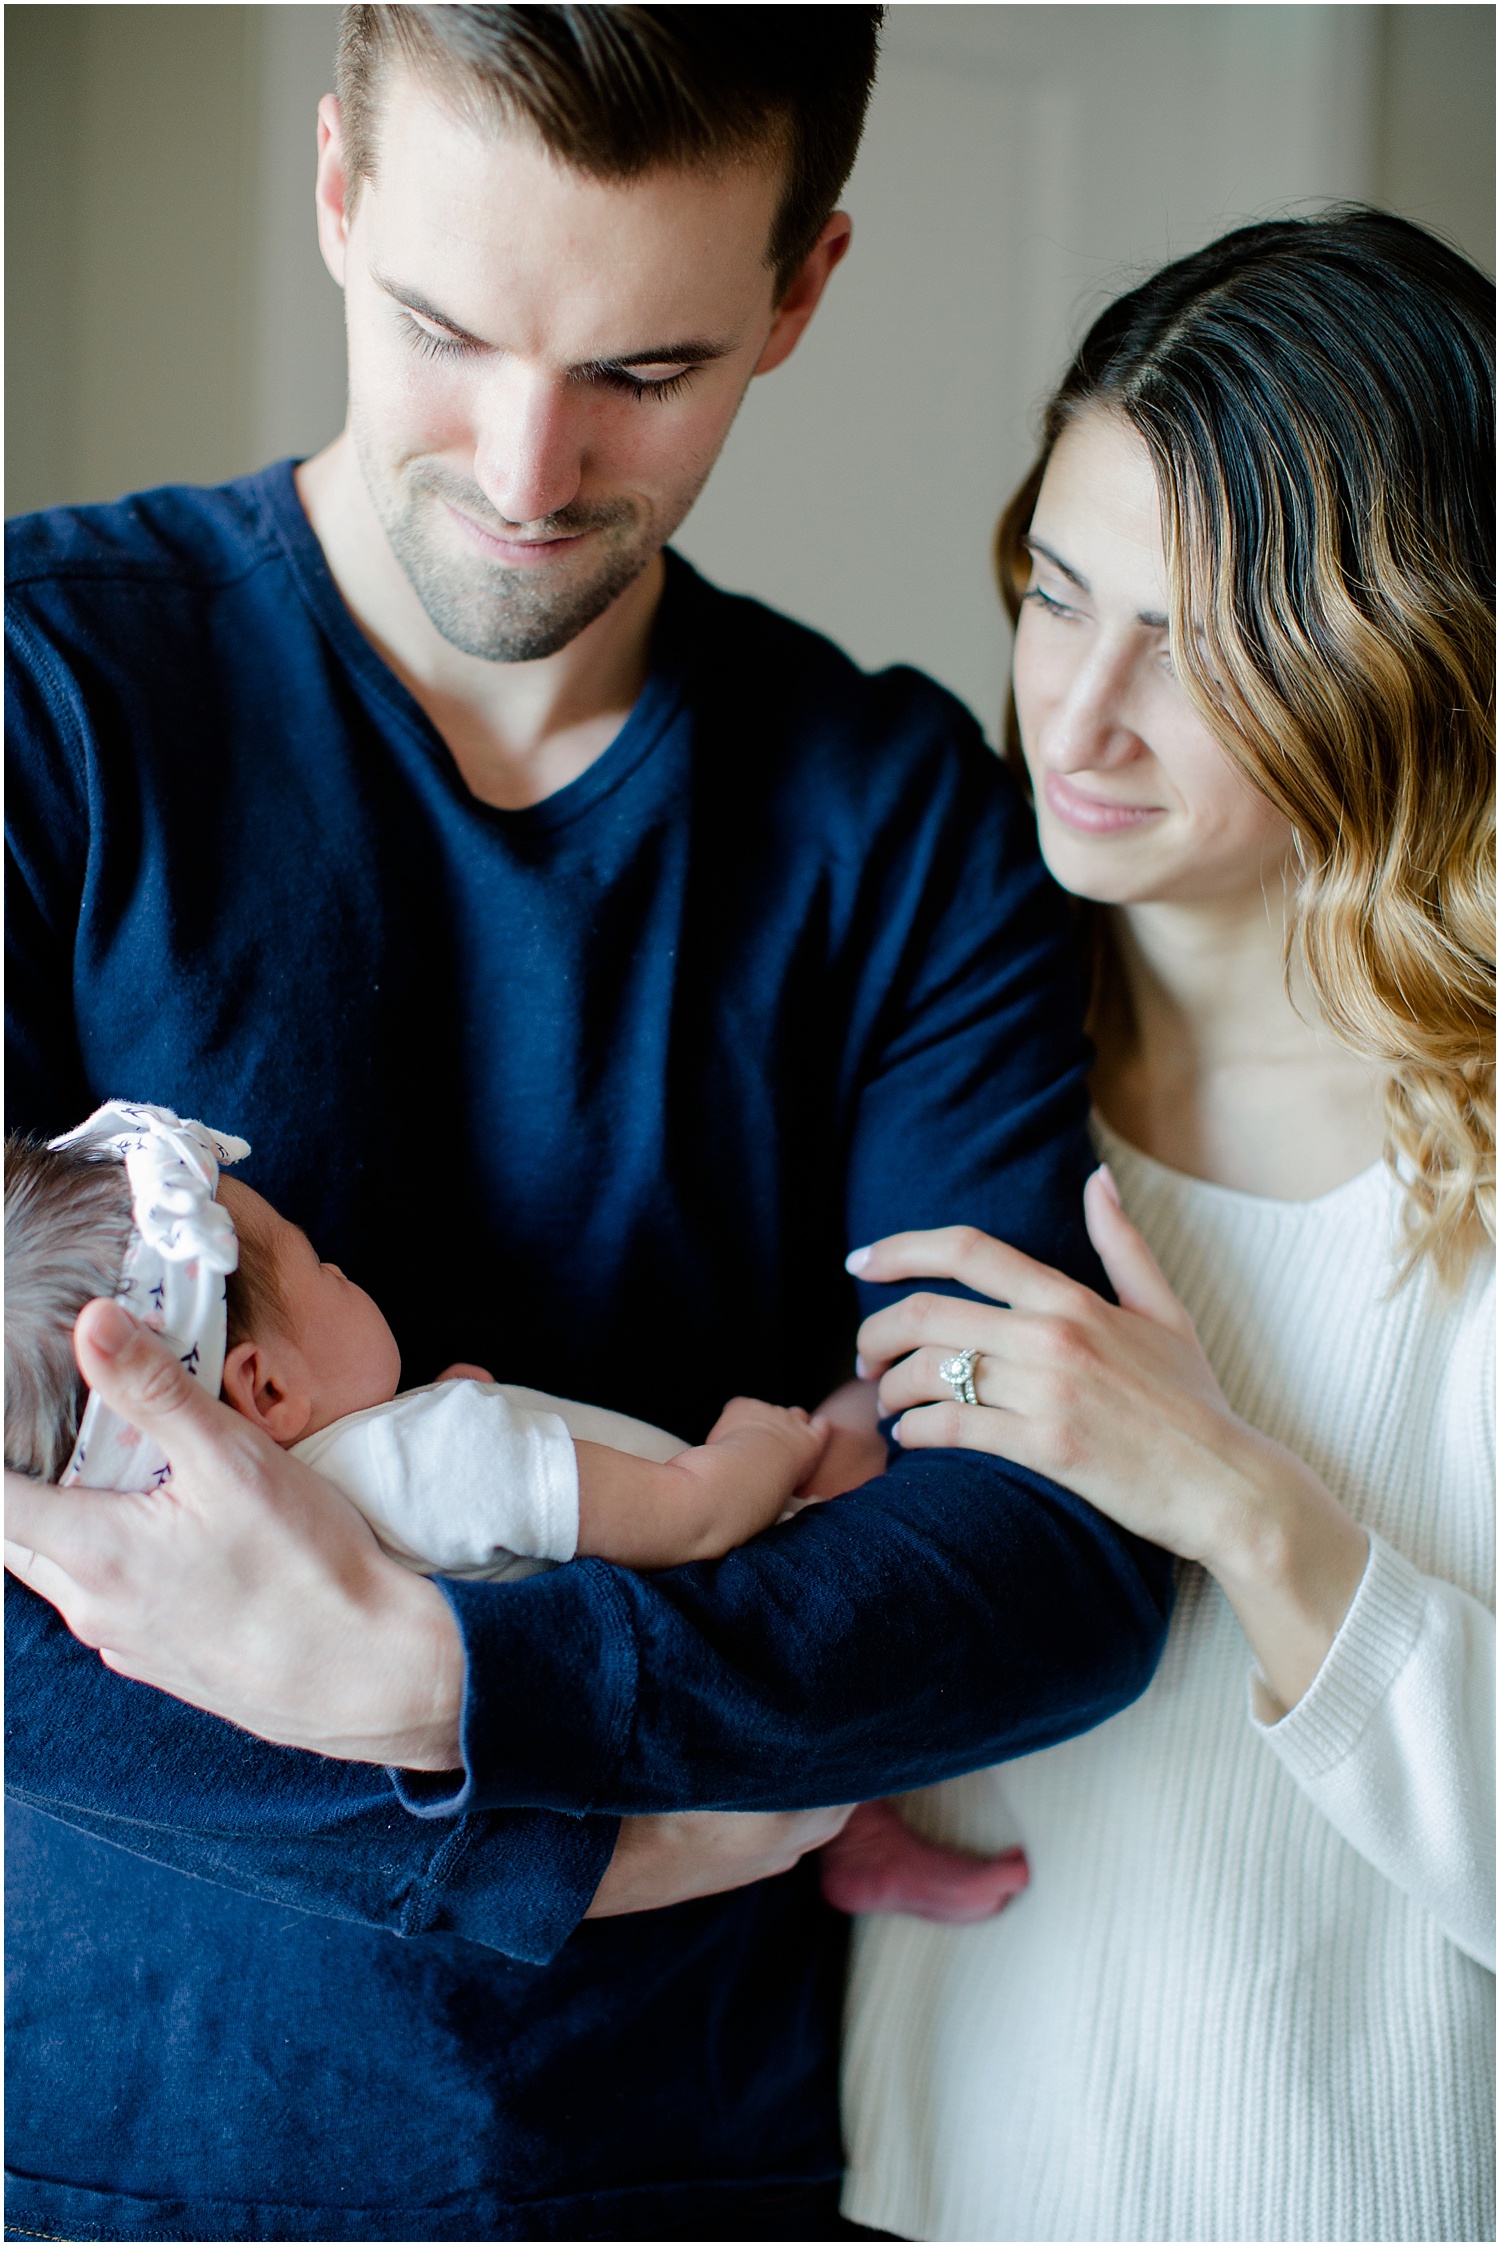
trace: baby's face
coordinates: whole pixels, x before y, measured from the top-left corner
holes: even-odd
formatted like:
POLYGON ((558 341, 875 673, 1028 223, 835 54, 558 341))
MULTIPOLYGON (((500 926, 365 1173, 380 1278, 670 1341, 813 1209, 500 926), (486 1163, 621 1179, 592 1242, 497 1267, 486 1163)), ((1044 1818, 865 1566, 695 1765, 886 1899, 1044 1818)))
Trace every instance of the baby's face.
POLYGON ((312 1412, 303 1433, 309 1434, 354 1411, 390 1401, 400 1384, 400 1355, 393 1335, 376 1302, 334 1264, 321 1261, 307 1236, 240 1180, 221 1179, 218 1196, 239 1228, 246 1216, 270 1250, 286 1315, 287 1334, 263 1337, 272 1354, 279 1340, 297 1353, 312 1412))

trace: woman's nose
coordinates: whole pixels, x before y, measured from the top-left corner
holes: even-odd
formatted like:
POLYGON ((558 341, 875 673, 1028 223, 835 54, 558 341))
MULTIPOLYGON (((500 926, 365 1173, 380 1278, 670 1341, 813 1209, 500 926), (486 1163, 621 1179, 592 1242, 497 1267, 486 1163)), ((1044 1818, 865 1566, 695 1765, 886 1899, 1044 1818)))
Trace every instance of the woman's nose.
POLYGON ((1089 650, 1052 707, 1041 730, 1040 751, 1048 767, 1062 773, 1118 765, 1141 753, 1146 744, 1130 722, 1132 667, 1128 652, 1099 645, 1089 650))
POLYGON ((577 498, 583 474, 583 441, 577 403, 550 377, 513 366, 505 370, 489 402, 489 410, 475 449, 475 478, 493 506, 509 522, 520 527, 536 524, 562 511, 577 498))

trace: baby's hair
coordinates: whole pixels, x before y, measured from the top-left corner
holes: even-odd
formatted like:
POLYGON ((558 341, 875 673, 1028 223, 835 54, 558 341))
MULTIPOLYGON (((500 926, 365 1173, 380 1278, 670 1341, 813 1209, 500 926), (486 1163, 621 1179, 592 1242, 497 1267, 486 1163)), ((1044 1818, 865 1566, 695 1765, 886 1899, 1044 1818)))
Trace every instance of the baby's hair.
MULTIPOLYGON (((73 1325, 86 1302, 116 1291, 132 1228, 130 1186, 120 1161, 75 1149, 50 1149, 42 1140, 10 1133, 4 1149, 5 1255, 5 1467, 44 1480, 56 1480, 73 1450, 87 1392, 73 1352, 73 1325)), ((226 1280, 228 1347, 285 1322, 285 1312, 270 1244, 244 1208, 236 1227, 240 1243, 240 1267, 226 1280)))
POLYGON ((36 1139, 7 1135, 4 1156, 5 1244, 5 1467, 46 1480, 56 1480, 75 1444, 86 1389, 72 1351, 73 1324, 86 1301, 114 1294, 131 1233, 131 1195, 123 1165, 72 1149, 52 1150, 36 1139))

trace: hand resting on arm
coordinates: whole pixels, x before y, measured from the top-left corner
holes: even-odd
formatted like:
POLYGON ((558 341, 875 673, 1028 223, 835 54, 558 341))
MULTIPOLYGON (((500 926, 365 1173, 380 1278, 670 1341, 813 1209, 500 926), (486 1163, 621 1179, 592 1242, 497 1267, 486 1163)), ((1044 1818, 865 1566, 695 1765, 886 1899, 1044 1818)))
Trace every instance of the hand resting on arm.
POLYGON ((1232 1413, 1189 1320, 1136 1227, 1124 1216, 1108 1170, 1099 1170, 1084 1191, 1087 1228, 1118 1297, 1118 1306, 1001 1242, 962 1228, 891 1236, 849 1259, 867 1281, 949 1277, 993 1299, 987 1303, 919 1293, 874 1314, 860 1330, 861 1362, 880 1382, 881 1409, 901 1416, 894 1434, 904 1449, 957 1446, 986 1451, 1032 1468, 1073 1490, 1132 1532, 1205 1567, 1220 1580, 1281 1713, 1296 1705, 1325 1659, 1359 1586, 1369 1553, 1366 1534, 1305 1463, 1232 1413), (957 1402, 938 1368, 953 1351, 977 1350, 976 1406, 957 1402))

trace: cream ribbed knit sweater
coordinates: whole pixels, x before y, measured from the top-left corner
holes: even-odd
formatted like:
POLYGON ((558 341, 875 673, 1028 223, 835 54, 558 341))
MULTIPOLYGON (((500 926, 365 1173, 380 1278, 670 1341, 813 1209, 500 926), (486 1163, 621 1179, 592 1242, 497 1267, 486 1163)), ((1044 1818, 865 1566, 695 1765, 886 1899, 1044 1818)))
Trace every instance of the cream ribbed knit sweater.
POLYGON ((1185 1565, 1164 1662, 1140 1701, 1086 1737, 912 1798, 912 1822, 969 1847, 1027 1846, 1033 1885, 1000 1919, 959 1931, 892 1917, 859 1926, 846 2042, 847 2214, 907 2237, 950 2240, 1468 2240, 1493 2238, 1494 1478, 1494 1263, 1487 1254, 1457 1302, 1441 1297, 1427 1273, 1388 1297, 1400 1189, 1380 1168, 1309 1204, 1264 1201, 1194 1181, 1149 1160, 1100 1128, 1122 1195, 1189 1311, 1233 1409, 1301 1455, 1373 1534, 1367 1575, 1314 1685, 1279 1723, 1248 1689, 1249 1651, 1213 1580, 1185 1565))

